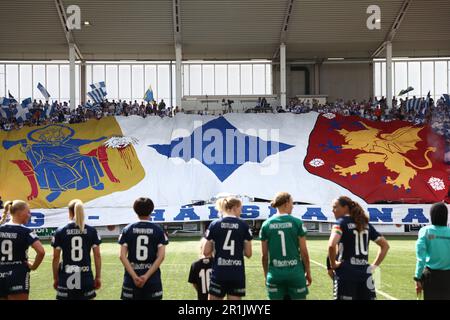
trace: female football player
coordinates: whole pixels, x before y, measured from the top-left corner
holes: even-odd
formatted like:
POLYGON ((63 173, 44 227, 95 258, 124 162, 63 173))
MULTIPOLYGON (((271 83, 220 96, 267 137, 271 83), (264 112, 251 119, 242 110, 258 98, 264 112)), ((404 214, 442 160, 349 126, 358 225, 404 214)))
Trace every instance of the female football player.
POLYGON ((26 202, 19 200, 6 202, 3 217, 11 215, 11 220, 7 223, 0 226, 0 299, 7 300, 28 300, 30 284, 30 270, 36 270, 41 263, 45 255, 45 251, 41 243, 38 238, 32 230, 24 226, 30 219, 30 209, 26 202), (27 250, 31 246, 36 252, 36 256, 32 264, 28 259, 27 250))
POLYGON ((89 300, 96 297, 96 290, 100 289, 101 285, 101 259, 100 248, 101 240, 95 228, 85 224, 85 215, 82 200, 74 199, 68 204, 69 216, 70 222, 63 227, 57 229, 52 240, 53 254, 52 266, 53 270, 54 288, 57 292, 56 298, 59 300, 89 300), (92 249, 95 267, 95 279, 92 270, 90 253, 92 249), (62 263, 60 263, 61 257, 62 252, 62 263))
POLYGON ((161 300, 163 296, 163 290, 161 278, 160 266, 164 260, 165 256, 165 247, 168 243, 168 239, 161 227, 153 223, 149 220, 150 216, 154 209, 154 204, 152 200, 148 198, 138 198, 134 203, 133 208, 138 217, 139 221, 130 224, 122 230, 119 240, 121 246, 120 253, 120 259, 125 269, 121 298, 123 300, 161 300))
POLYGON ((305 299, 308 293, 308 286, 312 283, 309 256, 306 241, 306 231, 301 220, 292 216, 293 204, 293 200, 290 193, 282 192, 277 194, 271 204, 272 207, 277 209, 279 212, 264 222, 260 233, 262 250, 262 264, 266 281, 267 290, 269 299, 273 300, 292 299, 292 300, 305 299))
POLYGON ((389 243, 376 230, 369 222, 369 218, 365 213, 362 207, 356 202, 345 196, 342 196, 333 202, 333 212, 337 220, 332 229, 328 245, 329 259, 330 269, 334 270, 334 298, 338 300, 372 300, 376 298, 375 286, 372 277, 373 271, 382 263, 389 249, 389 243), (377 255, 371 266, 368 261, 369 244, 369 240, 374 241, 379 247, 377 255))
POLYGON ((206 256, 210 256, 215 250, 209 289, 209 300, 221 300, 226 296, 231 300, 240 300, 245 294, 245 278, 244 255, 250 259, 252 253, 251 241, 252 239, 252 234, 248 224, 244 221, 240 219, 242 205, 239 199, 231 197, 217 199, 216 206, 218 211, 222 214, 221 218, 212 222, 206 232, 206 237, 207 241, 202 252, 206 256))
POLYGON ((208 300, 208 296, 210 280, 210 276, 212 271, 213 257, 211 256, 203 256, 203 249, 207 241, 204 237, 200 241, 200 256, 198 260, 192 263, 189 274, 188 282, 192 284, 197 293, 198 300, 208 300))

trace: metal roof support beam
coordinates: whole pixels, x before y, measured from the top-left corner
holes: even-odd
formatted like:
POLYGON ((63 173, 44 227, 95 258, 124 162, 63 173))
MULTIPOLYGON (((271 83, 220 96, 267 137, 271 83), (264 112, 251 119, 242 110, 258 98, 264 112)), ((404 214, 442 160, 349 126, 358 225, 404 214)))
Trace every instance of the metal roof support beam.
POLYGON ((75 53, 77 57, 81 60, 84 60, 80 50, 79 49, 74 39, 72 32, 67 26, 67 17, 64 5, 63 6, 62 0, 54 0, 58 15, 61 21, 61 22, 66 39, 69 46, 72 44, 74 47, 75 53))
POLYGON ((286 84, 286 46, 283 42, 280 46, 280 101, 281 107, 285 108, 287 105, 286 84))
POLYGON ((402 5, 398 13, 394 22, 386 36, 384 41, 378 47, 374 52, 372 55, 372 58, 375 58, 379 56, 384 49, 385 49, 388 42, 392 42, 405 16, 407 11, 411 4, 412 0, 405 0, 402 5))
POLYGON ((181 25, 181 13, 180 0, 173 0, 173 23, 174 33, 175 55, 176 60, 175 69, 175 86, 176 104, 181 110, 182 106, 182 80, 181 82, 182 76, 182 48, 181 25))
MULTIPOLYGON (((288 4, 286 10, 283 21, 283 23, 280 34, 280 44, 286 43, 287 39, 289 23, 293 9, 295 1, 296 0, 288 0, 288 4)), ((273 55, 272 59, 275 60, 278 56, 280 52, 280 48, 278 47, 277 47, 273 55)))
POLYGON ((386 102, 389 109, 393 108, 392 107, 393 89, 393 85, 392 64, 392 44, 390 41, 386 43, 386 102))
POLYGON ((76 55, 75 51, 74 44, 69 44, 69 79, 70 99, 70 109, 75 111, 76 107, 76 80, 75 69, 75 55, 76 55))

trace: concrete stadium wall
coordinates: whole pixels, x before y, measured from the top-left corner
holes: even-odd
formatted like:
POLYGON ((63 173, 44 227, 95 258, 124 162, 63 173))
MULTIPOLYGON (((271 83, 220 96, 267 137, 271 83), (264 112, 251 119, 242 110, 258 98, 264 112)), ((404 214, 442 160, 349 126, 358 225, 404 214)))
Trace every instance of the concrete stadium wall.
POLYGON ((333 101, 338 98, 342 98, 346 100, 351 99, 363 100, 373 96, 373 63, 353 63, 349 64, 339 63, 329 63, 327 64, 322 64, 320 68, 320 94, 328 95, 328 101, 333 101))
MULTIPOLYGON (((319 79, 320 87, 318 92, 315 87, 316 80, 315 67, 312 63, 303 65, 299 64, 287 63, 286 73, 287 81, 287 99, 300 95, 312 94, 328 95, 328 101, 333 101, 339 98, 363 100, 373 96, 373 63, 344 63, 339 62, 335 63, 324 63, 319 66, 319 79), (307 81, 309 72, 309 84, 307 81)), ((279 95, 280 89, 280 77, 279 64, 273 65, 273 91, 274 95, 279 95)))

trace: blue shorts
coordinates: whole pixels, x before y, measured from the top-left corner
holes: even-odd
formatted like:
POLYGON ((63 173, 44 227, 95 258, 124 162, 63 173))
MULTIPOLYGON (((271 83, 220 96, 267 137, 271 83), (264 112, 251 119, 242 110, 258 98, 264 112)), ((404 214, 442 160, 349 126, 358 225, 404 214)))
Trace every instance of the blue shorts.
POLYGON ((236 296, 241 297, 245 296, 246 292, 245 280, 243 281, 222 281, 215 279, 211 279, 209 289, 209 293, 214 296, 222 298, 228 295, 236 296))
POLYGON ((335 300, 376 300, 376 293, 373 281, 371 277, 368 277, 366 281, 361 281, 345 280, 341 279, 337 276, 335 276, 333 282, 333 292, 335 300))
POLYGON ((93 274, 90 272, 72 273, 70 274, 60 270, 59 274, 57 292, 56 299, 61 300, 90 300, 96 297, 93 274))
POLYGON ((9 295, 18 294, 29 294, 30 284, 30 271, 29 267, 25 264, 19 264, 15 265, 6 265, 0 266, 0 298, 4 298, 9 295))
POLYGON ((159 276, 157 279, 152 279, 153 277, 148 280, 142 288, 136 287, 131 277, 125 274, 124 279, 121 296, 121 300, 161 300, 163 296, 163 290, 161 281, 159 276))

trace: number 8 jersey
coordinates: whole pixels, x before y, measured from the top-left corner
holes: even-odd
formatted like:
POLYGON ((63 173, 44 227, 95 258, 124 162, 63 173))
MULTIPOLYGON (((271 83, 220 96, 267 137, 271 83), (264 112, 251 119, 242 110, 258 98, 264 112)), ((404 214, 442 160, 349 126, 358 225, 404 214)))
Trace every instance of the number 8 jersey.
POLYGON ((62 261, 61 270, 65 270, 66 273, 72 273, 71 269, 77 269, 84 271, 91 272, 91 257, 90 252, 92 248, 101 244, 101 240, 95 228, 88 225, 86 225, 83 231, 73 222, 71 222, 63 227, 56 230, 51 243, 52 247, 62 250, 62 261))

